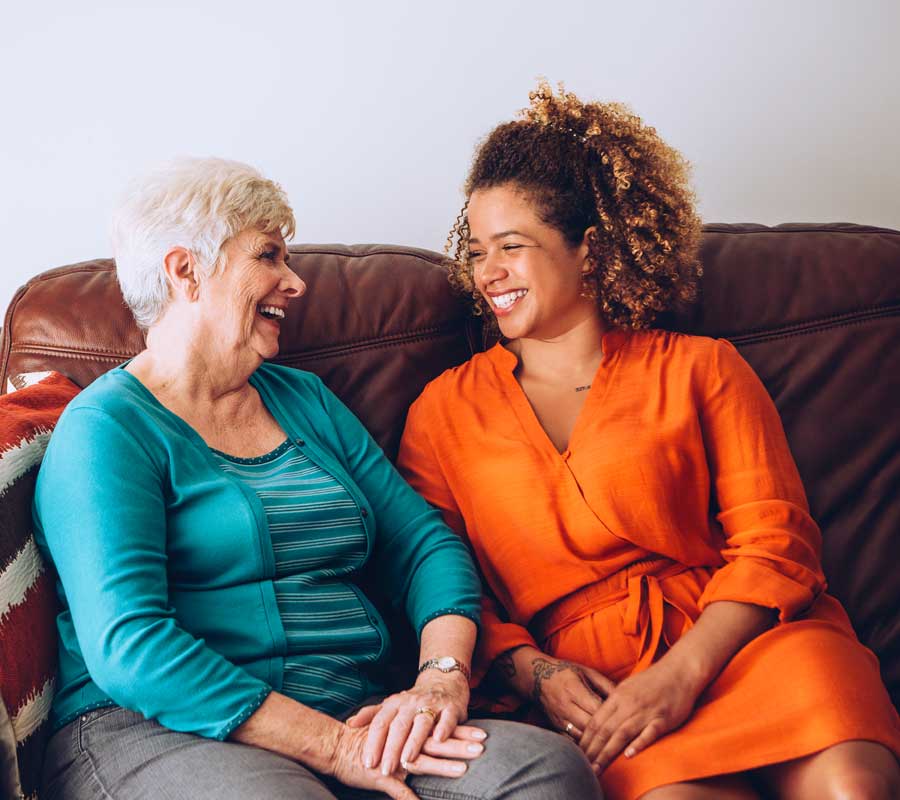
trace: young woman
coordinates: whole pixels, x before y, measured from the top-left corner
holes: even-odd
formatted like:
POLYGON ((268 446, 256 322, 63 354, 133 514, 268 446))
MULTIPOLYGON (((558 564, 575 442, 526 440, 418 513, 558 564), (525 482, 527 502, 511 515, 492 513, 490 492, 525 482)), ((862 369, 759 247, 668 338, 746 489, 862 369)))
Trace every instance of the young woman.
POLYGON ((694 297, 700 228, 681 157, 623 106, 580 101, 541 85, 521 120, 499 125, 478 149, 466 186, 466 203, 454 229, 457 245, 451 276, 502 335, 502 342, 432 382, 410 411, 399 460, 407 478, 471 545, 486 584, 478 657, 481 677, 489 669, 514 695, 535 702, 555 728, 573 736, 596 768, 610 798, 755 797, 759 787, 788 798, 900 797, 900 726, 872 653, 859 643, 839 602, 824 593, 819 531, 813 520, 775 408, 757 377, 728 342, 652 329, 658 314, 694 297))

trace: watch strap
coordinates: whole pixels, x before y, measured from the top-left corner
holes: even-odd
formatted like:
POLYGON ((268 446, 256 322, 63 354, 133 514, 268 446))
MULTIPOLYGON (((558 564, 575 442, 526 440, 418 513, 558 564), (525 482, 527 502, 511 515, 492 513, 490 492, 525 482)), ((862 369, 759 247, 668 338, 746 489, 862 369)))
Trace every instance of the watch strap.
POLYGON ((468 666, 459 660, 452 657, 441 657, 430 659, 421 664, 418 670, 418 675, 429 669, 436 669, 442 672, 447 673, 455 671, 461 672, 467 680, 471 680, 471 674, 468 666))

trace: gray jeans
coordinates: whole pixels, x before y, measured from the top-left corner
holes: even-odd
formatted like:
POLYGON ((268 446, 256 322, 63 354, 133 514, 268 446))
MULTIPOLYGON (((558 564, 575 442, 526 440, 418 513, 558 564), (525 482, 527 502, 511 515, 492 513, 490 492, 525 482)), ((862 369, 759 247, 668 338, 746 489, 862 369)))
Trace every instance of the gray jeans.
MULTIPOLYGON (((383 794, 350 789, 325 780, 296 762, 263 749, 232 742, 222 742, 173 731, 130 711, 114 706, 90 712, 61 729, 50 739, 45 758, 42 800, 281 800, 340 800, 385 798, 383 794)), ((484 754, 470 763, 464 776, 452 779, 427 776, 409 776, 409 786, 422 800, 550 800, 557 798, 592 800, 602 798, 601 790, 585 757, 573 742, 561 735, 524 724, 492 720, 471 721, 489 733, 484 754)))

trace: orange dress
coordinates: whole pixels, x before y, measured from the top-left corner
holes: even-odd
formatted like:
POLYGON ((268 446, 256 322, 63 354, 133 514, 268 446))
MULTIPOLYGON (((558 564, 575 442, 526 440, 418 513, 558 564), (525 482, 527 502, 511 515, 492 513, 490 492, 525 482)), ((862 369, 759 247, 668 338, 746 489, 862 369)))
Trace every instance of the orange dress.
POLYGON ((708 603, 725 599, 777 609, 779 623, 741 649, 702 694, 689 721, 631 759, 618 756, 605 771, 602 782, 610 800, 636 797, 660 785, 741 771, 807 755, 842 741, 861 739, 880 742, 900 755, 900 720, 881 682, 876 656, 858 642, 842 606, 826 593, 820 558, 821 535, 813 519, 775 407, 756 375, 728 341, 658 331, 630 332, 611 330, 603 338, 604 355, 565 452, 559 453, 546 435, 513 373, 518 359, 499 344, 431 382, 410 410, 398 460, 402 472, 468 542, 479 564, 486 587, 474 677, 477 682, 498 655, 518 645, 531 644, 554 656, 588 664, 617 681, 649 665, 694 622, 708 603))

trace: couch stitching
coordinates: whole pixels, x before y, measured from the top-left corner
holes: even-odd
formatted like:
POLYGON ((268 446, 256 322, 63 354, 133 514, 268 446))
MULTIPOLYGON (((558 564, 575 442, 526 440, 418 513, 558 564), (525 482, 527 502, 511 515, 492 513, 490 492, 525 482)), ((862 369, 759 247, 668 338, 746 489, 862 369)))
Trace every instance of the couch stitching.
POLYGON ((893 302, 886 304, 864 306, 848 311, 843 311, 778 326, 761 327, 749 330, 737 335, 746 336, 768 333, 774 333, 812 326, 827 324, 832 321, 847 319, 876 317, 882 315, 895 313, 900 311, 900 302, 893 302))
POLYGON ((121 363, 121 361, 134 357, 136 353, 123 354, 119 356, 109 356, 87 351, 75 351, 54 347, 26 346, 28 347, 13 347, 9 355, 20 354, 43 355, 55 355, 78 360, 105 361, 113 363, 121 363))
POLYGON ((454 329, 442 331, 436 331, 431 335, 415 335, 402 338, 398 337, 386 340, 363 341, 335 347, 304 351, 276 356, 272 361, 276 363, 282 363, 290 361, 311 361, 346 355, 364 351, 393 348, 412 343, 431 341, 441 338, 446 338, 457 333, 454 329))
MULTIPOLYGON (((456 324, 449 324, 444 326, 421 329, 405 334, 395 334, 370 340, 359 339, 311 350, 290 352, 276 357, 272 361, 276 363, 299 360, 313 360, 366 350, 395 347, 410 343, 425 341, 451 336, 457 333, 456 324)), ((126 352, 106 350, 80 350, 36 343, 22 342, 11 348, 11 354, 31 354, 40 355, 55 354, 75 359, 86 360, 97 360, 117 362, 135 356, 137 352, 126 352)))
POLYGON ((723 227, 729 223, 710 223, 703 226, 703 233, 728 234, 726 235, 815 233, 857 235, 861 234, 866 235, 886 234, 890 236, 900 236, 900 231, 883 227, 856 225, 853 229, 848 229, 835 225, 808 223, 810 224, 799 224, 799 227, 783 228, 767 226, 759 228, 747 229, 733 229, 729 227, 723 227))
POLYGON ((122 351, 98 347, 86 349, 46 343, 37 341, 19 340, 11 347, 11 352, 25 352, 26 350, 36 352, 48 351, 53 352, 58 351, 65 352, 95 354, 99 356, 105 355, 111 357, 115 357, 130 358, 135 356, 140 350, 128 351, 122 351))
POLYGON ((768 330, 762 329, 736 334, 722 333, 720 338, 727 338, 732 341, 747 344, 780 339, 832 330, 859 324, 866 322, 900 315, 900 304, 866 312, 857 312, 835 315, 792 325, 768 330))
MULTIPOLYGON (((740 344, 754 344, 830 330, 897 315, 900 311, 900 303, 890 306, 831 315, 806 322, 769 330, 761 329, 739 334, 722 333, 718 336, 740 344)), ((405 334, 396 334, 374 340, 354 340, 329 347, 283 354, 271 360, 275 363, 284 363, 300 361, 315 361, 370 350, 387 349, 412 343, 447 337, 456 333, 452 325, 422 329, 405 334)), ((83 351, 46 345, 26 343, 12 347, 9 354, 57 355, 78 360, 103 361, 117 363, 132 357, 137 353, 103 350, 83 351)))
POLYGON ((288 248, 291 255, 331 255, 355 259, 366 258, 373 256, 392 255, 415 258, 437 266, 442 266, 444 262, 443 257, 436 253, 434 258, 428 256, 423 253, 411 252, 402 249, 386 248, 372 250, 364 253, 349 252, 339 249, 318 248, 314 249, 304 249, 304 245, 295 245, 288 248))

